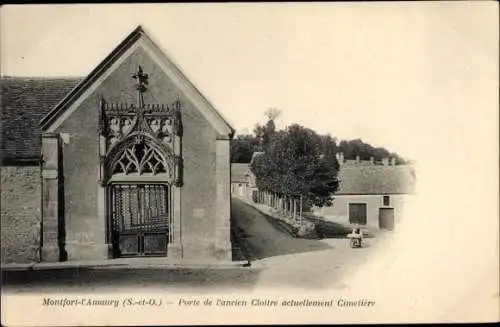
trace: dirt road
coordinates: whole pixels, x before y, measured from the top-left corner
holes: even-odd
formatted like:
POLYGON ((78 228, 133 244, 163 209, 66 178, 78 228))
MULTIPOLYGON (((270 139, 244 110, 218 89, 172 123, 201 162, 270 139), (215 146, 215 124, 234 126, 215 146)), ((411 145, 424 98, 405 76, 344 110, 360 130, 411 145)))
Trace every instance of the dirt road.
POLYGON ((369 248, 357 249, 351 249, 346 239, 335 238, 316 240, 295 238, 272 222, 272 218, 268 217, 249 205, 234 197, 232 201, 232 214, 234 227, 238 235, 238 241, 245 255, 252 261, 252 265, 263 268, 257 280, 257 286, 267 288, 274 287, 278 288, 287 287, 310 289, 328 287, 340 288, 344 286, 341 278, 352 269, 356 269, 370 254, 376 243, 376 239, 369 239, 369 248))
MULTIPOLYGON (((345 239, 325 239, 319 240, 295 238, 268 217, 249 205, 237 199, 232 199, 232 220, 233 228, 236 232, 236 240, 246 257, 251 260, 251 267, 201 268, 171 268, 153 267, 145 269, 124 268, 114 269, 99 268, 73 269, 59 269, 43 271, 29 271, 13 272, 2 275, 4 286, 2 292, 73 292, 81 293, 135 291, 181 293, 208 293, 216 291, 251 291, 259 289, 298 289, 309 290, 329 288, 343 288, 342 277, 352 269, 356 269, 371 253, 373 246, 365 249, 351 249, 345 239)), ((374 244, 375 239, 369 241, 374 244)))

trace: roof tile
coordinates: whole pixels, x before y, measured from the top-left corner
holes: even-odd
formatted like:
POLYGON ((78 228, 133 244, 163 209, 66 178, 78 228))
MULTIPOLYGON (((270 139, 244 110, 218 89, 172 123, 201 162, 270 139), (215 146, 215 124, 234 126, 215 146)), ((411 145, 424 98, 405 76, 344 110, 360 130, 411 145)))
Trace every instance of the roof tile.
POLYGON ((82 80, 82 78, 72 77, 51 78, 31 77, 1 77, 0 109, 1 137, 0 147, 2 160, 16 160, 36 158, 40 156, 41 141, 40 139, 41 129, 39 125, 41 119, 60 101, 82 80))
POLYGON ((247 178, 246 175, 249 171, 249 164, 245 163, 232 163, 231 166, 231 182, 233 183, 237 182, 238 183, 243 183, 247 182, 247 178))
POLYGON ((410 194, 414 192, 415 184, 416 180, 414 168, 410 165, 386 166, 380 166, 375 165, 371 166, 342 166, 339 173, 340 184, 339 189, 336 193, 338 195, 357 194, 361 195, 378 194, 410 194))

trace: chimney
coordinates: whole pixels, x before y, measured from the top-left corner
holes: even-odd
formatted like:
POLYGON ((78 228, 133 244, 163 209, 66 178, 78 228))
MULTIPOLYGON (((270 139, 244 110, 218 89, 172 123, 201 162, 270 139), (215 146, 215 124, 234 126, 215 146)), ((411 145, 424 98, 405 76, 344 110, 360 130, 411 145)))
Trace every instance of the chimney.
POLYGON ((386 157, 382 159, 382 165, 384 166, 388 166, 389 164, 389 158, 386 157))
POLYGON ((393 157, 391 159, 391 165, 394 166, 396 165, 396 159, 397 158, 393 157))
POLYGON ((360 162, 360 157, 358 154, 356 157, 356 164, 359 164, 360 162))
POLYGON ((372 155, 370 158, 370 165, 374 165, 374 158, 372 155))

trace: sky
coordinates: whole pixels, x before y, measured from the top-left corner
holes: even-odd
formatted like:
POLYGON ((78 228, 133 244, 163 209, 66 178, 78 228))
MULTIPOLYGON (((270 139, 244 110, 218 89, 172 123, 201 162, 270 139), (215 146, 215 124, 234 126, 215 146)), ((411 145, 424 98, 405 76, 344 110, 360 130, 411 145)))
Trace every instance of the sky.
MULTIPOLYGON (((482 125, 483 121, 473 122, 487 100, 495 100, 498 89, 498 21, 493 2, 461 3, 336 3, 215 4, 158 4, 6 6, 1 9, 1 69, 3 75, 32 76, 85 76, 122 40, 139 24, 171 55, 188 77, 240 133, 251 132, 255 124, 265 122, 264 111, 273 106, 283 111, 277 127, 298 123, 322 133, 328 133, 341 139, 359 138, 376 146, 383 146, 405 157, 416 159, 449 150, 449 143, 473 146, 474 141, 467 137, 469 123, 482 125)), ((476 133, 492 133, 487 128, 476 133)))

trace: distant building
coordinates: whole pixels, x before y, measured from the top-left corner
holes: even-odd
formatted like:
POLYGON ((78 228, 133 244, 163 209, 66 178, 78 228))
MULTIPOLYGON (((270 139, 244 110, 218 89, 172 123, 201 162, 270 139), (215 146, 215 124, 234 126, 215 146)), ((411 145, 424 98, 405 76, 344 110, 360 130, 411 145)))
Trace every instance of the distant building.
POLYGON ((250 169, 248 163, 231 163, 231 194, 241 196, 247 196, 249 189, 249 173, 250 169))
POLYGON ((341 165, 339 173, 339 190, 335 193, 332 207, 314 208, 313 213, 326 219, 344 224, 365 225, 372 227, 391 230, 400 219, 405 201, 414 191, 416 180, 413 167, 408 165, 388 166, 372 165, 357 165, 341 165))
POLYGON ((256 178, 255 174, 251 171, 251 166, 255 159, 257 157, 264 154, 264 152, 259 152, 257 151, 253 153, 250 163, 231 163, 231 194, 251 199, 253 191, 257 191, 256 178))
POLYGON ((371 156, 369 160, 362 160, 359 155, 354 159, 345 159, 343 154, 344 153, 340 152, 336 154, 336 158, 339 164, 342 165, 346 165, 369 166, 377 165, 388 166, 395 166, 397 165, 395 157, 386 157, 379 160, 375 160, 375 158, 371 156))

